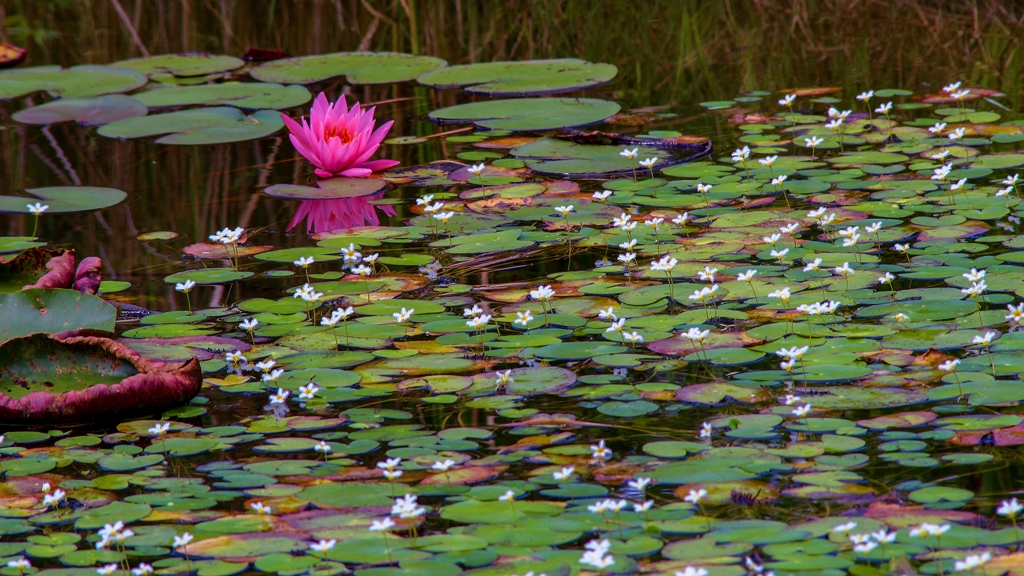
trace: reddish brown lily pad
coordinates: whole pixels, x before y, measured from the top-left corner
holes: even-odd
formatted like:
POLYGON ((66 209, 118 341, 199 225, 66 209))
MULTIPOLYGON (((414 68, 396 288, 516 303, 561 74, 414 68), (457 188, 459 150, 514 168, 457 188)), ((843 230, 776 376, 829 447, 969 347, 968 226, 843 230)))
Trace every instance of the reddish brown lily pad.
POLYGON ((228 245, 218 243, 204 242, 188 245, 182 249, 182 253, 201 259, 227 259, 245 256, 251 256, 272 250, 274 246, 237 246, 235 250, 228 245))
MULTIPOLYGON (((740 348, 759 344, 764 341, 749 336, 744 332, 712 332, 707 335, 703 343, 703 350, 723 348, 740 348)), ((692 354, 702 350, 700 346, 696 345, 689 339, 684 336, 680 336, 652 342, 646 345, 649 350, 663 354, 681 356, 692 354)))
POLYGON ((80 337, 60 338, 46 333, 11 339, 0 346, 0 421, 21 424, 43 424, 48 425, 93 422, 147 412, 159 411, 187 402, 199 392, 202 382, 199 361, 193 358, 183 363, 167 363, 144 358, 134 351, 112 339, 97 337, 80 337))
POLYGON ((73 250, 54 250, 38 247, 22 251, 10 260, 0 261, 0 292, 13 292, 21 289, 40 288, 66 288, 71 286, 74 277, 75 255, 73 250))
POLYGON ((964 431, 958 432, 956 436, 949 441, 954 444, 968 446, 974 446, 980 444, 983 440, 987 443, 991 443, 997 446, 1013 446, 1024 445, 1024 424, 1017 424, 1019 425, 994 430, 972 431, 964 431))

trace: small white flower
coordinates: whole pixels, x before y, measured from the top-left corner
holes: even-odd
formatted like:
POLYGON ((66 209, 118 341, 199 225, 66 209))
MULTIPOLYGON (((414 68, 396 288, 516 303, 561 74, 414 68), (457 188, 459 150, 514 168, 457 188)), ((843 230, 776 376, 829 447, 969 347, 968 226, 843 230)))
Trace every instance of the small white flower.
POLYGON ((168 432, 171 424, 168 421, 163 423, 158 423, 152 427, 148 429, 148 433, 160 436, 168 432))
POLYGON ((638 477, 636 480, 628 481, 627 484, 629 487, 639 492, 644 492, 649 484, 651 483, 652 479, 645 477, 638 477))
POLYGON ((649 168, 653 167, 659 158, 653 156, 652 158, 648 158, 639 162, 642 167, 649 168))
POLYGON ((310 382, 303 386, 300 386, 298 390, 300 393, 299 398, 303 400, 308 400, 313 399, 315 395, 319 388, 314 382, 310 382))
POLYGON ((633 503, 633 509, 635 513, 645 513, 650 510, 654 503, 654 500, 648 500, 642 503, 633 503))
POLYGON ((256 502, 249 505, 258 515, 271 514, 272 512, 272 508, 263 504, 262 502, 256 502))
POLYGON ((593 193, 592 197, 597 201, 604 201, 614 193, 608 189, 603 191, 593 193))
POLYGON ((885 544, 894 542, 898 534, 894 532, 889 532, 885 527, 879 530, 870 534, 870 536, 876 540, 879 544, 885 544))
POLYGON ((48 205, 44 205, 38 202, 34 204, 27 204, 27 208, 33 215, 38 216, 50 208, 48 205))
POLYGON ((620 152, 620 156, 630 159, 636 158, 638 153, 638 148, 633 148, 631 151, 629 148, 625 148, 624 150, 620 152))
POLYGON ((876 113, 884 114, 888 114, 892 108, 893 104, 891 101, 881 105, 875 109, 876 113))
POLYGON ((737 276, 737 280, 749 282, 757 273, 757 269, 750 269, 745 272, 741 273, 737 276))
POLYGON ((403 306, 400 311, 392 313, 392 315, 398 323, 402 323, 408 321, 414 313, 414 309, 407 309, 403 306))
POLYGON ((515 499, 515 494, 513 490, 507 490, 504 494, 498 497, 498 501, 511 501, 515 499))
POLYGON ((990 345, 992 341, 999 333, 992 331, 988 331, 982 336, 974 336, 972 342, 972 343, 978 345, 986 346, 990 345))
POLYGON ((554 472, 553 475, 554 479, 559 480, 567 480, 571 478, 575 472, 575 468, 572 466, 567 466, 569 467, 564 467, 559 471, 554 472))
POLYGON ((314 263, 314 257, 310 256, 302 256, 292 263, 300 267, 305 268, 314 263))
POLYGON ((873 90, 868 90, 857 95, 855 99, 866 102, 870 100, 874 95, 873 90))
POLYGON ((778 155, 771 155, 759 160, 759 163, 767 167, 771 167, 778 158, 778 155))
POLYGON ((290 392, 286 390, 279 388, 277 393, 271 395, 269 402, 271 405, 278 404, 284 404, 289 396, 290 392))
POLYGON ((707 422, 702 422, 701 429, 699 435, 701 439, 711 439, 713 436, 713 429, 711 424, 707 422))
POLYGON ((816 147, 824 142, 823 138, 812 136, 812 137, 804 139, 805 145, 812 148, 816 147))
POLYGON ((597 445, 591 445, 590 450, 592 451, 592 455, 593 459, 603 460, 611 458, 612 454, 612 451, 606 447, 604 440, 602 438, 597 445))
POLYGON ((184 283, 176 283, 175 288, 176 291, 188 293, 196 284, 192 279, 186 279, 184 283))
POLYGON ((310 549, 317 552, 324 553, 328 552, 330 550, 337 544, 337 540, 332 539, 330 540, 321 540, 317 543, 311 544, 310 549))
POLYGON ((858 553, 865 554, 869 553, 878 546, 878 543, 872 541, 868 541, 863 543, 857 544, 853 547, 854 551, 858 553))
POLYGON ((244 320, 239 324, 239 327, 246 331, 252 331, 258 325, 259 321, 253 318, 248 319, 244 320))
POLYGON ((788 94, 784 96, 784 98, 779 100, 778 103, 781 106, 790 106, 794 102, 796 98, 796 94, 788 94))
POLYGON ((795 222, 779 228, 780 232, 791 235, 796 232, 799 227, 798 223, 795 222))
POLYGON ((797 417, 803 417, 807 415, 811 410, 811 405, 806 403, 805 405, 797 407, 793 409, 792 414, 797 417))
POLYGON ((543 285, 535 289, 530 291, 530 297, 539 301, 549 301, 555 294, 555 292, 550 285, 543 285))
POLYGON ((395 526, 395 522, 387 517, 382 520, 376 520, 372 521, 369 530, 376 532, 381 531, 385 531, 395 526))
POLYGON ((275 382, 284 373, 284 369, 275 369, 262 375, 262 382, 268 383, 275 382))
POLYGON ((416 200, 416 204, 421 206, 425 206, 430 204, 433 200, 434 196, 432 195, 426 195, 421 197, 416 200))
POLYGON ((974 554, 966 556, 963 561, 954 561, 954 570, 957 572, 966 571, 970 571, 983 565, 992 559, 991 553, 986 551, 981 554, 974 554))
POLYGON ((942 90, 945 92, 951 92, 955 91, 959 89, 963 81, 957 81, 943 87, 942 90))
POLYGON ((442 472, 446 472, 450 469, 456 464, 454 460, 447 459, 444 461, 437 461, 432 465, 432 469, 442 472))
POLYGON ((566 206, 557 206, 553 209, 563 216, 566 216, 574 210, 574 205, 568 205, 566 206))
POLYGON ((329 444, 322 440, 314 447, 315 451, 324 453, 325 454, 332 452, 332 448, 329 444))
POLYGON ((744 146, 743 148, 737 149, 732 153, 732 162, 740 162, 744 161, 750 157, 751 152, 749 146, 744 146))
POLYGON ((174 548, 187 546, 194 538, 193 535, 188 532, 184 532, 181 536, 175 536, 173 542, 173 546, 174 548))
POLYGON ((855 271, 850 267, 848 262, 844 262, 842 266, 834 268, 834 272, 839 275, 844 276, 850 276, 855 274, 855 271))
POLYGON ((95 570, 101 576, 108 576, 112 574, 117 571, 119 567, 118 564, 109 564, 95 570))
POLYGON ((690 490, 688 494, 684 499, 684 501, 694 504, 696 504, 709 493, 706 490, 702 488, 698 490, 690 490))
POLYGON ((466 322, 467 326, 474 329, 479 331, 484 328, 488 324, 492 317, 486 314, 484 315, 472 318, 466 322))
POLYGON ((149 576, 154 574, 155 570, 151 564, 145 563, 140 563, 137 568, 136 568, 131 571, 134 576, 149 576))
POLYGON ((480 174, 485 168, 485 164, 482 163, 477 165, 471 165, 467 170, 471 173, 476 174, 480 174))
POLYGON ((515 381, 511 376, 511 369, 509 369, 504 372, 498 371, 496 373, 497 376, 496 381, 496 385, 506 385, 515 381))
POLYGON ((523 312, 516 312, 517 319, 512 322, 515 324, 520 324, 525 327, 528 323, 534 319, 534 318, 530 310, 527 310, 523 312))

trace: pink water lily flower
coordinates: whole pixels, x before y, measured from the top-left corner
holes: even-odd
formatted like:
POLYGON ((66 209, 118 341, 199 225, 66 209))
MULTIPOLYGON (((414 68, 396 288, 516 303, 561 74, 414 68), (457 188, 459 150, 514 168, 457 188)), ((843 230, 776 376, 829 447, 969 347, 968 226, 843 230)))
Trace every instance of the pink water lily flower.
POLYGON ((322 91, 314 101, 308 124, 304 116, 301 125, 286 115, 281 115, 291 134, 290 138, 295 148, 317 168, 315 174, 322 179, 340 176, 361 178, 397 165, 398 161, 388 159, 368 160, 378 149, 394 122, 388 121, 375 130, 374 107, 364 111, 358 102, 349 108, 343 95, 336 103, 330 103, 322 91))
POLYGON ((396 211, 392 206, 370 204, 369 202, 383 197, 383 193, 365 197, 348 198, 329 200, 305 200, 300 202, 293 217, 288 225, 287 230, 291 230, 306 220, 307 233, 317 233, 363 226, 377 226, 381 223, 377 210, 387 216, 392 217, 396 216, 396 211))

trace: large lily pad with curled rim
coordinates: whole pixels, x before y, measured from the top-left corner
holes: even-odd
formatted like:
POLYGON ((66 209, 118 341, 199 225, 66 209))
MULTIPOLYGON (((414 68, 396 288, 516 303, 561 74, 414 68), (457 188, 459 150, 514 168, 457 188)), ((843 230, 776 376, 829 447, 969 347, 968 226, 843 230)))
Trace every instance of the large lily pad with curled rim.
POLYGON ((610 81, 618 73, 615 64, 593 63, 576 59, 561 59, 481 63, 444 67, 421 75, 417 79, 420 83, 439 88, 465 87, 466 92, 496 96, 512 96, 559 93, 595 86, 610 81))
POLYGON ((197 145, 236 142, 262 138, 280 130, 284 125, 279 113, 272 111, 259 111, 247 117, 235 107, 216 107, 201 109, 193 109, 122 120, 105 125, 98 130, 99 134, 110 138, 127 139, 164 135, 155 141, 159 144, 182 145, 197 145))
POLYGON ((441 122, 471 122, 483 128, 517 130, 543 130, 586 125, 602 121, 618 112, 621 106, 617 103, 598 99, 582 98, 547 98, 533 99, 523 98, 466 103, 434 111, 429 114, 430 119, 441 122))
POLYGON ((386 180, 375 178, 344 178, 340 177, 317 181, 317 187, 304 186, 293 184, 278 184, 270 186, 264 190, 264 193, 272 197, 297 200, 331 200, 369 196, 382 190, 387 184, 386 180))
POLYGON ((150 108, 160 108, 193 105, 227 105, 247 109, 286 109, 304 104, 311 99, 311 93, 303 86, 294 85, 289 86, 273 83, 231 83, 163 88, 137 94, 134 97, 150 108))
POLYGON ((308 84, 343 75, 350 84, 380 84, 413 80, 422 74, 445 65, 445 60, 433 57, 390 52, 339 52, 333 53, 283 59, 272 61, 253 69, 250 73, 252 77, 264 82, 276 82, 294 84, 308 84))
POLYGON ((0 342, 14 338, 39 333, 59 333, 88 329, 113 332, 118 309, 99 298, 73 290, 57 289, 53 290, 41 289, 31 289, 13 293, 0 295, 0 342))
POLYGON ((0 418, 5 422, 25 424, 62 424, 88 422, 116 418, 128 414, 163 410, 186 402, 197 394, 202 384, 201 372, 198 361, 194 358, 182 363, 166 363, 147 359, 116 341, 99 337, 83 337, 59 338, 45 333, 9 340, 0 346, 0 418))
POLYGON ((191 53, 189 54, 164 54, 119 61, 112 64, 112 66, 134 70, 143 74, 166 73, 184 77, 195 76, 203 76, 209 74, 237 69, 244 65, 244 61, 236 57, 225 55, 217 55, 202 53, 191 53))
POLYGON ((74 121, 87 126, 101 125, 120 120, 145 116, 148 112, 147 106, 137 99, 130 96, 115 94, 89 98, 65 98, 21 110, 11 117, 20 123, 44 125, 69 121, 74 121))
POLYGON ((42 214, 53 213, 62 213, 79 212, 103 209, 117 204, 124 200, 127 194, 120 190, 113 188, 86 186, 58 186, 54 187, 36 188, 25 190, 34 197, 12 196, 0 196, 0 213, 16 213, 25 214, 30 213, 29 204, 42 203, 50 207, 42 214))
POLYGON ((0 100, 10 99, 39 91, 46 91, 57 97, 75 97, 80 98, 127 92, 143 85, 147 82, 147 77, 139 72, 110 66, 82 65, 64 69, 59 66, 41 66, 10 70, 0 72, 0 100))
POLYGON ((69 287, 74 279, 75 256, 73 251, 59 250, 50 250, 45 248, 37 247, 22 252, 8 261, 0 258, 0 293, 11 293, 19 291, 26 286, 31 286, 36 284, 46 277, 46 284, 38 287, 45 288, 69 287))

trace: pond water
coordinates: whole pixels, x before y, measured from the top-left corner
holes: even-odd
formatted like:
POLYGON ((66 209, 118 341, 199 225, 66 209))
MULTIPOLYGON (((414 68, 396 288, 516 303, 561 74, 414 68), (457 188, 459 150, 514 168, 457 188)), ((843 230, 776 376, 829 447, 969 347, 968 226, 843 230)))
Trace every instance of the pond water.
MULTIPOLYGON (((644 15, 625 3, 540 2, 524 11, 466 2, 419 5, 411 0, 378 6, 338 1, 275 5, 258 21, 239 3, 167 5, 27 3, 3 14, 5 41, 30 47, 28 61, 0 75, 2 107, 0 255, 7 260, 33 245, 101 258, 99 297, 122 306, 113 337, 142 356, 175 364, 199 358, 204 387, 186 406, 76 426, 8 426, 0 443, 0 575, 82 576, 135 570, 222 576, 242 573, 395 575, 754 574, 1004 573, 1022 564, 1016 519, 1024 425, 1020 196, 1020 65, 1011 14, 904 5, 883 12, 852 2, 841 10, 773 3, 661 3, 644 15), (298 121, 318 94, 374 108, 376 125, 393 122, 374 159, 395 159, 372 175, 324 173, 297 151, 277 110, 298 121), (258 62, 237 60, 251 46, 307 56, 368 49, 369 55, 258 62), (230 56, 138 61, 142 45, 150 55, 202 51, 230 56), (134 533, 102 537, 96 531, 118 520, 134 533), (51 207, 36 217, 24 208, 37 199, 51 207), (555 63, 506 64, 548 58, 579 58, 555 63), (67 66, 62 77, 30 67, 67 66), (500 68, 451 66, 495 61, 500 68), (394 504, 409 493, 418 505, 394 504)), ((26 364, 10 342, 0 352, 0 392, 17 400, 27 389, 10 375, 60 370, 57 356, 26 364)), ((52 299, 47 316, 90 328, 110 328, 114 316, 80 312, 93 301, 52 299)), ((48 328, 0 308, 5 340, 48 328)), ((135 371, 120 363, 87 376, 108 385, 135 371)), ((0 298, 16 298, 24 279, 13 272, 0 280, 0 298)))

